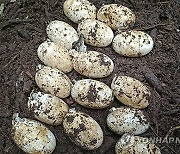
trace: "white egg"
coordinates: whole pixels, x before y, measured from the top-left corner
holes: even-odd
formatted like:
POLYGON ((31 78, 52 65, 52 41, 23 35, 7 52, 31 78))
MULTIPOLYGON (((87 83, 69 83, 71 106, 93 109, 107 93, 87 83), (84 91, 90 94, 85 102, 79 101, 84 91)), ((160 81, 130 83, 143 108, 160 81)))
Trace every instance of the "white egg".
POLYGON ((30 96, 28 102, 28 107, 33 113, 36 119, 37 119, 42 122, 52 125, 58 125, 62 123, 64 118, 68 111, 68 105, 61 99, 57 97, 50 94, 46 94, 41 92, 32 92, 30 96))
POLYGON ((64 3, 63 8, 65 15, 71 20, 76 23, 78 23, 82 21, 82 20, 89 19, 96 19, 96 7, 91 3, 87 0, 66 0, 64 3))
POLYGON ((46 66, 44 66, 36 72, 35 76, 35 80, 39 88, 45 92, 47 92, 60 98, 65 98, 69 96, 70 94, 71 89, 71 85, 72 85, 70 80, 67 76, 67 75, 55 68, 53 68, 46 66))
POLYGON ((71 95, 74 100, 81 105, 88 108, 96 109, 100 109, 105 108, 111 105, 114 97, 112 93, 112 91, 107 85, 102 82, 96 80, 88 79, 84 79, 76 82, 73 86, 71 91, 71 95))
POLYGON ((159 148, 147 138, 136 136, 126 133, 127 134, 124 134, 116 144, 115 149, 116 154, 161 154, 161 152, 159 148))
POLYGON ((72 49, 70 54, 73 56, 73 66, 75 70, 76 71, 80 74, 88 77, 95 78, 101 78, 109 76, 113 71, 114 69, 114 64, 112 60, 106 55, 105 54, 94 51, 78 52, 72 49))
POLYGON ((107 124, 111 131, 112 130, 114 133, 122 135, 124 133, 131 133, 136 135, 141 134, 147 131, 149 127, 149 123, 146 117, 141 110, 125 107, 122 107, 118 108, 112 108, 110 112, 107 117, 107 124))
POLYGON ((18 114, 14 114, 13 116, 12 125, 12 137, 14 141, 18 146, 21 149, 25 152, 27 153, 36 154, 51 154, 54 150, 56 146, 56 141, 55 137, 51 131, 46 127, 44 125, 37 121, 28 119, 26 118, 22 118, 18 117, 18 114))
POLYGON ((97 20, 91 19, 86 19, 88 20, 83 20, 78 26, 78 30, 77 30, 79 34, 83 34, 84 35, 85 43, 86 43, 93 46, 100 47, 105 47, 111 44, 112 41, 114 36, 113 32, 110 27, 105 24, 104 23, 97 20))
POLYGON ((70 49, 72 48, 72 43, 78 40, 78 35, 76 31, 73 27, 66 23, 62 21, 55 20, 50 22, 46 29, 47 35, 51 41, 52 41, 56 44, 61 46, 64 47, 69 50, 70 49))
POLYGON ((124 6, 116 4, 107 4, 109 5, 104 5, 98 10, 97 15, 97 19, 102 22, 103 22, 113 29, 114 30, 121 29, 125 29, 129 28, 133 26, 135 22, 135 14, 128 8, 124 6))
POLYGON ((130 57, 138 57, 143 56, 147 54, 153 49, 153 44, 154 46, 153 40, 150 35, 147 34, 141 31, 138 31, 133 30, 129 31, 121 32, 119 34, 114 37, 112 45, 114 50, 119 54, 123 56, 130 57))
POLYGON ((78 112, 71 110, 70 111, 66 116, 63 122, 63 126, 66 133, 72 142, 84 149, 89 150, 94 150, 101 146, 101 145, 103 141, 103 133, 101 128, 99 125, 93 118, 86 114, 81 112, 78 112))
POLYGON ((68 50, 63 47, 60 46, 55 44, 56 43, 49 41, 51 40, 46 40, 48 41, 43 42, 38 48, 37 52, 38 56, 40 59, 44 64, 53 68, 56 68, 65 73, 71 72, 73 68, 72 63, 72 57, 69 55, 68 50))
POLYGON ((111 88, 113 91, 113 93, 120 102, 128 106, 141 109, 146 108, 149 104, 149 99, 151 94, 149 89, 141 82, 138 80, 128 76, 115 76, 111 84, 111 88))

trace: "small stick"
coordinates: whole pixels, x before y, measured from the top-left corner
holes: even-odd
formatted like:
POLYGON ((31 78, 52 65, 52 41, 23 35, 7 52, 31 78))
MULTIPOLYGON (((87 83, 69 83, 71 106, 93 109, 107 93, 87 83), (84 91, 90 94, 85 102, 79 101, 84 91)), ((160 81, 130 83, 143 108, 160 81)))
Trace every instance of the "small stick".
POLYGON ((134 28, 134 30, 148 30, 153 29, 160 26, 167 26, 169 24, 157 24, 155 25, 148 26, 146 27, 138 28, 134 28))

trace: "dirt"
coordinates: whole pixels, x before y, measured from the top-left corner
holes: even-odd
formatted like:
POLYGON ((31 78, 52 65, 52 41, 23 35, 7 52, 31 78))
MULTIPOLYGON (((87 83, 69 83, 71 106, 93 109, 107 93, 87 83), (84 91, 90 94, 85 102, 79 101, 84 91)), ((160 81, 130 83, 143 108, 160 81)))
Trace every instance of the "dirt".
MULTIPOLYGON (((103 0, 99 1, 93 0, 88 0, 95 4, 98 9, 103 4, 117 3, 125 5, 134 11, 137 18, 135 26, 133 28, 145 31, 153 37, 155 45, 152 51, 146 56, 139 58, 126 58, 119 55, 114 52, 111 46, 105 48, 87 47, 106 54, 114 61, 115 67, 113 74, 106 78, 98 79, 109 86, 115 74, 122 75, 127 75, 135 78, 141 81, 149 87, 152 94, 150 104, 144 111, 149 117, 151 126, 149 130, 140 136, 149 137, 165 137, 169 130, 174 127, 180 125, 180 52, 180 1, 176 0, 155 1, 151 0, 138 1, 132 0, 103 0), (152 74, 149 78, 147 73, 152 74)), ((42 62, 37 58, 37 48, 47 37, 45 31, 47 24, 51 21, 56 19, 64 21, 72 25, 76 28, 78 26, 71 22, 63 13, 62 6, 64 1, 54 0, 16 0, 16 2, 2 1, 5 5, 4 13, 0 17, 0 106, 0 154, 23 154, 24 152, 19 149, 12 140, 11 135, 11 122, 13 113, 20 112, 20 116, 35 119, 27 107, 27 99, 31 91, 38 88, 34 80, 35 70, 36 65, 42 62)), ((57 141, 57 145, 53 154, 115 154, 114 145, 120 137, 109 130, 106 124, 106 118, 109 108, 101 110, 93 110, 82 107, 76 103, 70 98, 63 99, 68 103, 70 107, 74 107, 78 110, 87 113, 97 121, 103 129, 104 135, 104 143, 100 148, 94 151, 88 152, 73 144, 65 134, 63 130, 62 125, 58 126, 45 125, 55 134, 57 141)), ((157 143, 163 154, 180 153, 180 143, 173 142, 169 143, 157 143)), ((67 74, 72 79, 78 80, 85 78, 74 71, 67 74)), ((174 130, 169 137, 180 138, 180 130, 174 130)), ((116 99, 112 106, 123 106, 116 99)))

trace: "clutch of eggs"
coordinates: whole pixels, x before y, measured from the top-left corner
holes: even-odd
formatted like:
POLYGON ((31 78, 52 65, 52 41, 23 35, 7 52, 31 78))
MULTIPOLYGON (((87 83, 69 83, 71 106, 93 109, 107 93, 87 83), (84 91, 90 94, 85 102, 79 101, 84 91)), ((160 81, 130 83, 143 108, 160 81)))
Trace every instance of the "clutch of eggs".
POLYGON ((65 15, 72 21, 76 23, 78 23, 83 20, 88 19, 96 19, 96 7, 91 3, 87 0, 66 0, 64 3, 63 8, 65 15))
POLYGON ((136 136, 126 133, 119 139, 120 140, 116 143, 115 148, 115 150, 116 154, 161 154, 161 152, 159 148, 153 143, 152 144, 148 138, 147 138, 136 136))
POLYGON ((116 4, 107 4, 109 5, 104 5, 98 10, 97 15, 97 19, 102 22, 103 22, 113 29, 114 30, 121 29, 125 29, 129 28, 133 26, 135 22, 135 14, 128 8, 124 6, 116 4))
POLYGON ((62 123, 63 119, 67 113, 69 108, 67 104, 61 99, 57 97, 50 94, 46 94, 41 92, 32 92, 29 98, 28 102, 28 106, 29 110, 33 112, 36 119, 37 119, 42 122, 52 125, 58 125, 62 123))
POLYGON ((73 109, 71 109, 70 112, 67 113, 63 122, 63 126, 66 133, 72 142, 84 149, 87 150, 94 150, 101 146, 101 145, 103 141, 103 132, 100 126, 99 125, 93 118, 86 114, 81 112, 77 112, 73 109))
POLYGON ((141 109, 146 108, 149 104, 149 98, 151 94, 149 89, 141 82, 138 80, 128 76, 115 76, 112 81, 111 86, 112 91, 113 89, 113 93, 120 102, 128 106, 141 109))
POLYGON ((36 84, 37 84, 39 88, 45 92, 47 92, 60 98, 65 98, 69 96, 70 94, 71 89, 71 85, 72 85, 70 80, 67 76, 67 75, 55 68, 52 68, 47 66, 43 66, 39 65, 39 67, 43 67, 36 72, 35 77, 36 84))
POLYGON ((121 107, 119 108, 112 108, 110 111, 110 112, 107 117, 107 124, 111 131, 112 131, 117 134, 121 135, 125 133, 131 133, 135 135, 141 134, 147 131, 149 127, 149 123, 147 118, 143 113, 141 110, 127 107, 121 107))
POLYGON ((51 131, 49 129, 39 122, 34 120, 32 120, 25 118, 20 118, 17 113, 13 115, 12 126, 12 137, 14 141, 18 146, 21 149, 25 152, 27 153, 31 153, 36 154, 34 153, 50 154, 53 152, 56 146, 56 141, 55 137, 51 131))
POLYGON ((113 49, 119 54, 123 56, 130 57, 138 57, 143 56, 147 54, 153 49, 153 44, 154 46, 153 40, 150 35, 146 34, 145 32, 133 30, 129 30, 131 31, 119 32, 119 34, 114 37, 112 44, 113 49))

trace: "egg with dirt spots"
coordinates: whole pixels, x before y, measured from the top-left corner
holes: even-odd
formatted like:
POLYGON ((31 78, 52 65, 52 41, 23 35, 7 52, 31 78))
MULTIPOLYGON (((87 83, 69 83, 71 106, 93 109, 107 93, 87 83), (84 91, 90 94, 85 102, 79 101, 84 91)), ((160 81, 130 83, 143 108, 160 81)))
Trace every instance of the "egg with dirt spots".
POLYGON ((105 24, 104 23, 97 20, 89 19, 85 20, 83 20, 80 24, 79 22, 78 28, 77 30, 79 34, 83 34, 84 35, 85 43, 86 43, 92 46, 101 47, 105 47, 111 44, 112 41, 114 36, 113 32, 110 27, 105 24))
POLYGON ((76 31, 73 27, 66 23, 62 21, 54 20, 55 21, 51 21, 47 27, 46 30, 47 35, 51 41, 52 41, 56 44, 69 50, 70 49, 72 48, 72 43, 78 40, 78 35, 76 31))
POLYGON ((147 107, 149 104, 149 100, 151 95, 150 91, 143 83, 136 79, 128 76, 115 76, 112 81, 111 86, 112 91, 113 89, 113 93, 118 100, 122 103, 126 105, 131 107, 136 108, 142 109, 147 107))
POLYGON ((96 7, 91 3, 87 0, 66 0, 64 3, 63 8, 65 15, 72 21, 76 23, 78 23, 82 21, 82 20, 89 19, 96 19, 96 7))
POLYGON ((116 144, 115 146, 115 150, 116 154, 133 154, 131 153, 136 154, 161 154, 161 152, 159 148, 147 138, 136 136, 135 136, 127 133, 123 135, 116 144))
POLYGON ((97 19, 102 22, 103 22, 113 29, 114 30, 120 29, 124 29, 131 28, 135 23, 135 14, 128 8, 122 5, 114 4, 107 4, 109 5, 104 5, 98 10, 97 15, 97 19))
POLYGON ((65 48, 55 44, 55 43, 49 40, 47 40, 41 44, 40 45, 38 48, 37 53, 39 58, 44 64, 53 68, 56 68, 65 73, 71 72, 73 68, 72 63, 72 57, 68 54, 68 50, 65 48))
POLYGON ((21 149, 25 152, 27 153, 38 154, 36 153, 43 154, 51 154, 54 150, 56 146, 56 141, 55 137, 51 131, 46 127, 44 125, 37 121, 28 119, 26 118, 22 118, 18 117, 18 114, 14 114, 13 116, 12 125, 12 137, 14 141, 18 146, 21 149))
POLYGON ((112 91, 107 85, 102 82, 96 80, 88 79, 82 79, 84 80, 80 80, 75 83, 72 88, 71 93, 72 98, 79 104, 85 107, 95 109, 100 109, 105 108, 111 105, 114 97, 112 93, 112 91))
POLYGON ((132 31, 119 32, 119 34, 114 37, 112 44, 113 49, 119 54, 123 56, 130 57, 138 57, 146 55, 152 50, 154 45, 153 40, 150 35, 147 34, 141 31, 140 31, 130 30, 132 31))
POLYGON ((112 131, 117 134, 121 135, 124 133, 131 133, 135 135, 141 134, 147 131, 149 127, 149 123, 147 118, 143 113, 141 110, 137 109, 130 108, 126 107, 121 107, 119 108, 112 108, 110 111, 110 112, 107 117, 107 124, 111 131, 112 131))
POLYGON ((101 145, 103 141, 103 133, 101 128, 99 125, 93 118, 86 114, 81 112, 77 112, 71 109, 69 113, 65 116, 65 118, 63 122, 63 126, 66 133, 72 142, 84 149, 87 150, 94 150, 101 146, 101 145))
POLYGON ((65 98, 69 96, 70 94, 71 89, 71 85, 72 85, 70 80, 67 76, 67 75, 55 68, 53 68, 46 66, 42 66, 42 68, 41 68, 36 72, 35 76, 35 80, 39 88, 45 92, 49 93, 56 96, 60 98, 65 98))
POLYGON ((71 50, 70 53, 73 57, 73 66, 75 70, 76 71, 80 74, 88 77, 95 78, 101 78, 109 76, 112 73, 114 69, 114 64, 112 60, 106 55, 105 54, 94 51, 78 52, 74 50, 71 50))
POLYGON ((50 94, 46 94, 41 92, 32 92, 29 98, 28 103, 28 107, 30 111, 34 114, 35 118, 42 122, 46 123, 50 125, 60 125, 62 122, 69 109, 67 104, 61 99, 57 97, 50 94))

